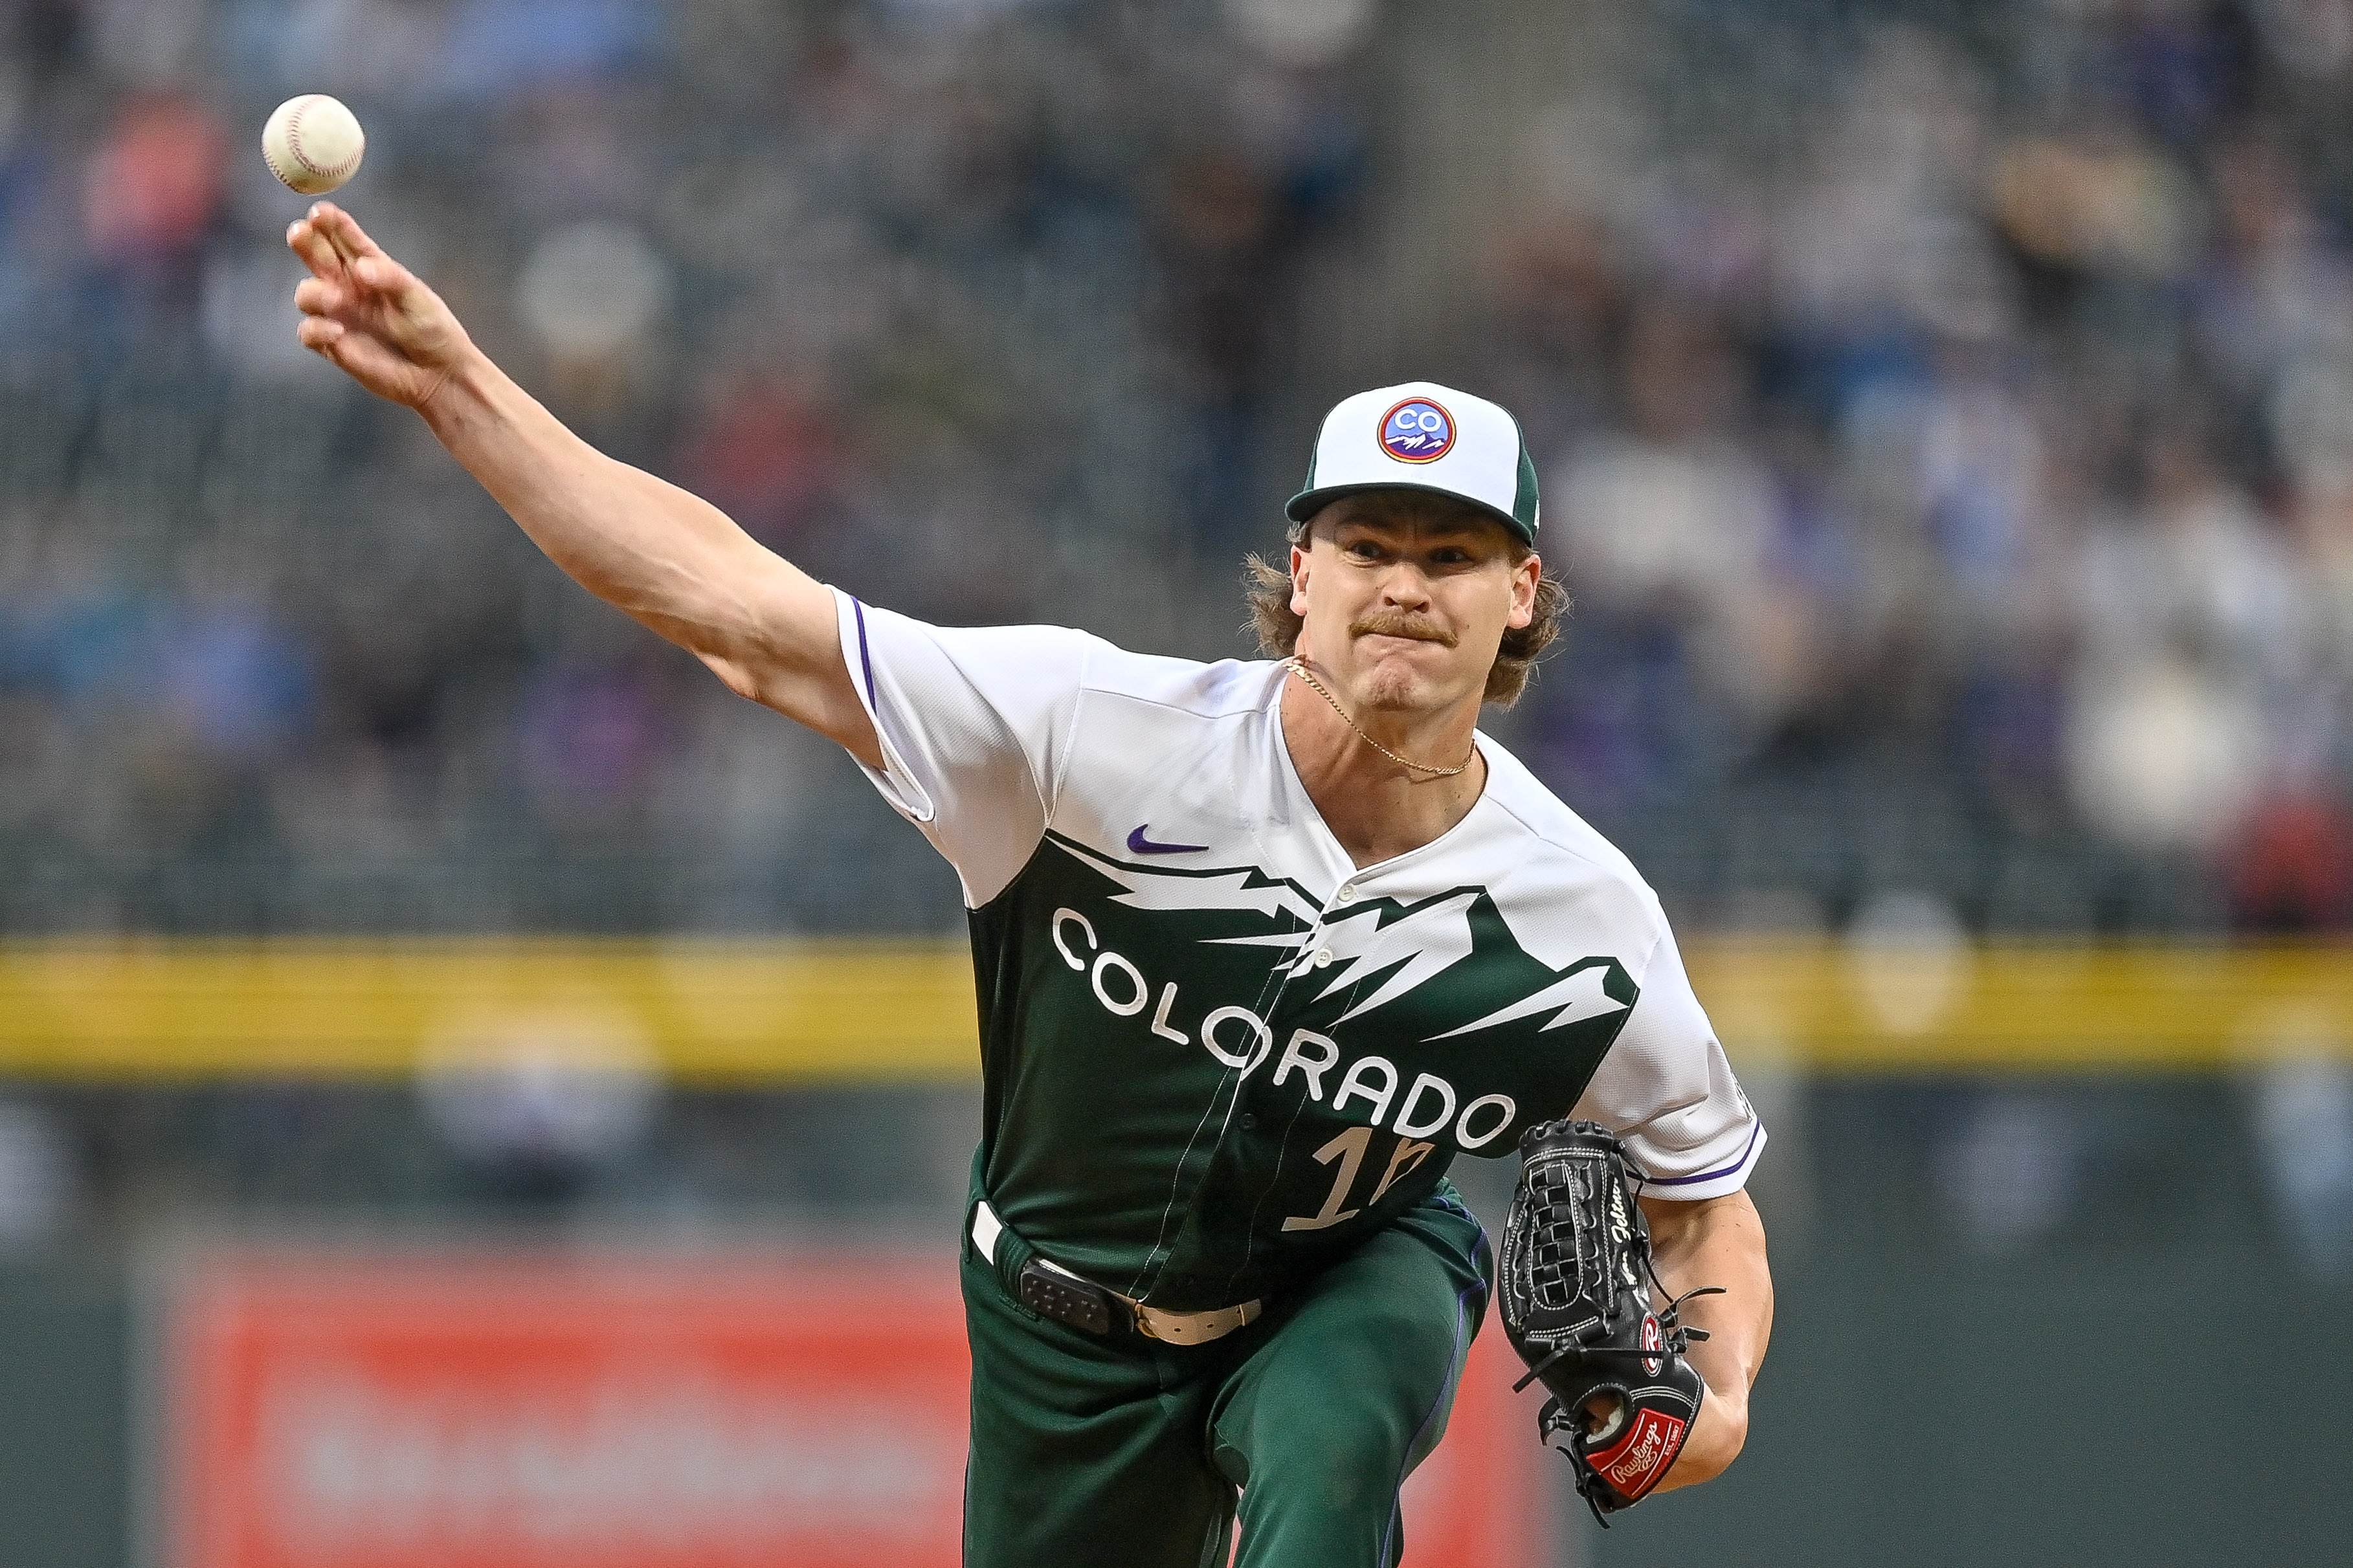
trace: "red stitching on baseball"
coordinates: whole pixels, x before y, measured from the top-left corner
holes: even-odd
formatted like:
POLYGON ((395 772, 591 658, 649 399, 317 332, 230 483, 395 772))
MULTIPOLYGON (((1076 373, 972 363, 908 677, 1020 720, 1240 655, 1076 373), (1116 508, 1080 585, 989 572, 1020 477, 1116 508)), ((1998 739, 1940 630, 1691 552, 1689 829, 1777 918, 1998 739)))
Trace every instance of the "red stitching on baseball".
POLYGON ((300 131, 301 123, 309 108, 321 100, 319 95, 311 95, 305 98, 289 117, 287 133, 289 149, 303 168, 317 175, 332 176, 348 174, 355 166, 364 150, 364 144, 341 164, 327 166, 313 163, 302 150, 300 131))
POLYGON ((289 115, 287 126, 287 139, 289 149, 300 166, 312 173, 322 174, 326 172, 311 163, 302 152, 300 132, 301 122, 311 100, 306 99, 289 115))

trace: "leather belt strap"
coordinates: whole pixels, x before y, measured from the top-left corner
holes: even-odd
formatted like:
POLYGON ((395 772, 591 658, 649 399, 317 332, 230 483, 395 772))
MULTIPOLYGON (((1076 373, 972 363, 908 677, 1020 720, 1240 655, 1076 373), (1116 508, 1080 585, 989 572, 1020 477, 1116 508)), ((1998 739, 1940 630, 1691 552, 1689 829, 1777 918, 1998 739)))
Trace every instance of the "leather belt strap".
MULTIPOLYGON (((1038 1266, 1079 1283, 1118 1304, 1139 1335, 1165 1342, 1182 1345, 1197 1345, 1215 1341, 1255 1321, 1262 1311, 1262 1301, 1256 1300, 1209 1311, 1176 1312, 1151 1306, 1077 1276, 1039 1256, 1031 1260, 1038 1266)), ((1008 1230, 985 1200, 976 1203, 971 1227, 972 1240, 983 1258, 995 1264, 999 1240, 1008 1230)))

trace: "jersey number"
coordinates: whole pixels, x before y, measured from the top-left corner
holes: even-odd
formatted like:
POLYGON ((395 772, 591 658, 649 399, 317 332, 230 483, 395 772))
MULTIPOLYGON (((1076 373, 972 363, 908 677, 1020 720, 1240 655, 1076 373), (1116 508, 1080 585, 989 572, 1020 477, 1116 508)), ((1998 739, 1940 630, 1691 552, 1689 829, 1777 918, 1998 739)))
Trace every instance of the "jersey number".
POLYGON ((1397 1138, 1381 1177, 1359 1208, 1341 1208, 1364 1163, 1375 1130, 1367 1126, 1355 1126, 1343 1131, 1312 1156, 1322 1164, 1338 1163, 1334 1183, 1320 1210, 1313 1215, 1295 1215, 1284 1219, 1282 1228, 1284 1232, 1324 1229, 1355 1217, 1366 1206, 1372 1206, 1398 1181, 1419 1165, 1432 1151, 1434 1144, 1397 1138))

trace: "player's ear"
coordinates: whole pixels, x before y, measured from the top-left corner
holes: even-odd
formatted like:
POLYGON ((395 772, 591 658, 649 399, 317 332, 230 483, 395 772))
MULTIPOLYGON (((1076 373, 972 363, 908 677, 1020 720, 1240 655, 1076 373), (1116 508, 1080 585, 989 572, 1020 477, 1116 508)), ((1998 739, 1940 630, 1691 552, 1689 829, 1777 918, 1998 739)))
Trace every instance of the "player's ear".
POLYGON ((1532 624, 1536 593, 1542 575, 1542 563, 1539 557, 1532 552, 1514 567, 1512 584, 1512 601, 1506 625, 1510 629, 1523 629, 1532 624))
POLYGON ((1291 608, 1293 614, 1303 617, 1307 612, 1307 584, 1310 556, 1303 542, 1292 545, 1290 554, 1290 570, 1292 584, 1291 608))

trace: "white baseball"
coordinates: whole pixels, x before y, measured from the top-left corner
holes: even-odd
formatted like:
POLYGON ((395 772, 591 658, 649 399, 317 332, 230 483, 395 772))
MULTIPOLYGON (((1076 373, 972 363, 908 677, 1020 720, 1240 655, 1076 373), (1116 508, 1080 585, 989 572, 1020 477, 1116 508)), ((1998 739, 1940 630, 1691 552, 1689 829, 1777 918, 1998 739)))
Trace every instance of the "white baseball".
POLYGON ((342 186, 359 168, 364 150, 364 132, 351 110, 336 98, 322 94, 304 94, 283 102, 269 115, 262 135, 262 153, 273 174, 291 189, 305 195, 322 195, 342 186))

